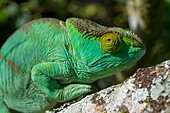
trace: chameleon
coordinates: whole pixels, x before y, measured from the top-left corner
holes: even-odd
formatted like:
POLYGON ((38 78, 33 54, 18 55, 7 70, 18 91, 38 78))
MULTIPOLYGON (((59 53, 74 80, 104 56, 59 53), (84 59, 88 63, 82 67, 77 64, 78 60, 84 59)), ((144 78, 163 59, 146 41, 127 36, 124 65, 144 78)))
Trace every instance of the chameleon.
POLYGON ((128 30, 117 27, 107 27, 86 19, 81 19, 72 17, 67 19, 64 21, 53 18, 43 18, 34 20, 24 25, 13 33, 2 46, 0 52, 0 113, 12 113, 12 111, 27 113, 42 113, 53 108, 57 103, 71 100, 94 91, 94 90, 91 84, 95 81, 112 75, 123 70, 137 62, 145 54, 146 48, 141 39, 135 34, 128 30))

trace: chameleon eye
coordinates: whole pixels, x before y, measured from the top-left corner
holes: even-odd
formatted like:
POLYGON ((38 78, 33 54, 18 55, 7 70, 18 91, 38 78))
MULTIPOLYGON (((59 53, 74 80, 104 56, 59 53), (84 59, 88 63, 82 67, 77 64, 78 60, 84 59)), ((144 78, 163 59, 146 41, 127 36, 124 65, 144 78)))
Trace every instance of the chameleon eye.
POLYGON ((113 52, 118 48, 121 41, 119 35, 112 33, 108 33, 104 34, 101 38, 100 36, 100 42, 101 46, 104 50, 105 51, 110 53, 113 52))

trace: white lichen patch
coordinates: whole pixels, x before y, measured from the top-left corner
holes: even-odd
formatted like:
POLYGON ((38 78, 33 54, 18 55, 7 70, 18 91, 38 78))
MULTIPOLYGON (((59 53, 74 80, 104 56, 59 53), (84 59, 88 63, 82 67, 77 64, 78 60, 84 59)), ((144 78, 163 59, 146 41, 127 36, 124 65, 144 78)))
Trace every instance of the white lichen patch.
POLYGON ((161 83, 162 79, 162 77, 160 75, 158 78, 154 78, 152 81, 152 84, 159 85, 161 83))
MULTIPOLYGON (((156 100, 159 98, 157 97, 164 96, 162 97, 170 96, 170 76, 163 75, 167 77, 168 78, 164 78, 160 76, 157 78, 155 78, 153 79, 150 91, 150 95, 151 99, 156 100), (165 84, 162 84, 163 83, 165 84)), ((165 73, 168 74, 170 73, 165 73)))
POLYGON ((136 92, 135 83, 134 85, 135 78, 130 78, 132 79, 128 79, 126 82, 123 82, 127 85, 122 84, 120 88, 118 88, 114 91, 114 95, 113 92, 109 99, 105 99, 107 106, 105 107, 106 111, 109 111, 109 113, 121 112, 122 108, 122 106, 127 107, 127 108, 129 112, 133 112, 138 110, 142 111, 142 109, 144 109, 146 105, 146 103, 141 103, 137 102, 140 101, 145 100, 148 95, 148 92, 146 88, 140 89, 139 88, 138 93, 135 94, 134 92, 136 92), (128 97, 132 96, 131 95, 132 92, 134 95, 135 100, 131 100, 133 99, 128 97), (110 106, 112 106, 112 109, 110 109, 110 106))
POLYGON ((48 110, 44 113, 51 113, 53 112, 48 110))
POLYGON ((152 85, 151 87, 150 94, 151 92, 150 96, 152 100, 157 100, 158 98, 159 97, 160 97, 162 93, 165 89, 165 86, 164 86, 160 84, 156 85, 152 85))
POLYGON ((137 89, 136 92, 132 92, 131 94, 132 100, 141 101, 145 101, 149 95, 148 90, 147 88, 140 88, 142 89, 137 89))
POLYGON ((165 60, 164 65, 165 69, 170 69, 170 60, 166 61, 165 60))
POLYGON ((162 96, 166 97, 167 96, 168 97, 167 102, 170 102, 170 76, 168 76, 165 82, 165 85, 164 85, 166 89, 162 94, 162 96))
POLYGON ((133 91, 135 87, 134 81, 135 83, 135 78, 131 78, 130 80, 129 78, 126 84, 128 84, 126 87, 128 90, 133 91))
POLYGON ((108 106, 107 106, 104 108, 108 111, 112 111, 113 109, 113 111, 117 111, 118 110, 117 105, 121 105, 121 103, 125 98, 126 100, 126 92, 125 94, 126 90, 127 89, 118 88, 120 89, 115 90, 113 95, 113 93, 112 93, 108 95, 110 97, 105 100, 105 101, 108 106), (109 105, 110 106, 112 106, 112 109, 110 109, 109 105))
POLYGON ((150 112, 148 113, 153 113, 153 108, 151 108, 150 106, 146 108, 146 111, 150 112))
MULTIPOLYGON (((110 111, 110 113, 115 112, 113 113, 121 111, 120 110, 120 106, 124 105, 122 106, 125 106, 129 104, 125 103, 127 101, 129 92, 130 92, 134 91, 135 85, 133 84, 134 80, 133 77, 131 80, 130 78, 127 82, 126 80, 126 84, 129 84, 127 85, 122 85, 124 84, 120 85, 116 85, 118 86, 113 89, 115 89, 114 92, 113 92, 109 94, 106 95, 110 98, 105 98, 105 101, 107 106, 105 106, 106 111, 110 111), (112 106, 111 108, 109 107, 112 106)), ((113 88, 108 88, 108 91, 111 91, 112 89, 113 88)))

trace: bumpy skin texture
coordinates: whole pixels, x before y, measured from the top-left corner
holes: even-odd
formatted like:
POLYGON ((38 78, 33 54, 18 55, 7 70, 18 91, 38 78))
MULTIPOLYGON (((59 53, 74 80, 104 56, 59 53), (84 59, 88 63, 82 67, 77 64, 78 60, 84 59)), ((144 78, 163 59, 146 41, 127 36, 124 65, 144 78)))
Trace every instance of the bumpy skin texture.
POLYGON ((112 27, 105 27, 91 21, 74 18, 69 18, 65 22, 55 19, 46 18, 44 19, 35 20, 25 25, 14 33, 6 42, 2 47, 0 51, 0 109, 1 113, 11 113, 10 109, 21 112, 30 113, 41 113, 48 109, 50 109, 58 102, 64 102, 73 99, 89 92, 93 91, 92 87, 86 83, 91 83, 98 79, 104 78, 120 71, 132 65, 140 59, 145 54, 145 47, 140 38, 129 31, 120 28, 112 27))

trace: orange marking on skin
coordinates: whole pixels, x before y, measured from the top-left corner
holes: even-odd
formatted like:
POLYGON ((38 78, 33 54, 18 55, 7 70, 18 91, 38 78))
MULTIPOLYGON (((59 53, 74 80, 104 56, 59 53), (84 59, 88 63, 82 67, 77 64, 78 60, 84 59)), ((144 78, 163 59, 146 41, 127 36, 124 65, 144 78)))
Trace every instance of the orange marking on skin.
POLYGON ((0 53, 0 58, 4 61, 8 63, 9 67, 14 71, 18 72, 19 73, 23 73, 23 69, 22 71, 15 63, 8 59, 4 56, 1 54, 0 53))

